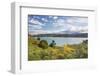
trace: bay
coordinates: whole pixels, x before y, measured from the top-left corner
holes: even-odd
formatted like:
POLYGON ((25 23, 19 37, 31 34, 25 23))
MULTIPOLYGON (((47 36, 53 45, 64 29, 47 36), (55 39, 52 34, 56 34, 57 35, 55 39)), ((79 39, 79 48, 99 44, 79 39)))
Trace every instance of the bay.
MULTIPOLYGON (((74 37, 76 38, 72 37, 40 37, 40 40, 45 40, 49 43, 48 44, 52 43, 52 40, 54 40, 57 46, 63 46, 65 44, 78 44, 82 42, 84 41, 82 40, 88 40, 88 38, 78 38, 74 37)), ((35 38, 37 38, 36 36, 35 38)))

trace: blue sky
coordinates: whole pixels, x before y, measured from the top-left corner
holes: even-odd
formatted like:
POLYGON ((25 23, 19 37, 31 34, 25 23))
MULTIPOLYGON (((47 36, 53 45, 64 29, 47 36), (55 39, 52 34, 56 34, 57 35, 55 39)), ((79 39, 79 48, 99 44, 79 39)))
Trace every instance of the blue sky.
POLYGON ((87 33, 88 29, 88 18, 86 17, 70 16, 56 16, 42 15, 28 15, 28 30, 29 34, 33 34, 31 35, 35 34, 39 34, 52 33, 67 33, 78 32, 81 33, 79 32, 83 33, 87 33))

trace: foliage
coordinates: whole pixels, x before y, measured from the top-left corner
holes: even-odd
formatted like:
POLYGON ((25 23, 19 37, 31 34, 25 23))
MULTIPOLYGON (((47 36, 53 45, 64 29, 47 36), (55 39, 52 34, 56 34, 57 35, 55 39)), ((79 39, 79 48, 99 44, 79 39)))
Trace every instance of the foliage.
POLYGON ((39 48, 40 47, 44 49, 48 48, 48 42, 45 40, 41 40, 39 44, 39 48))
POLYGON ((88 58, 88 41, 83 41, 82 43, 78 44, 69 45, 65 44, 64 46, 58 46, 54 45, 54 47, 48 46, 48 42, 46 40, 42 40, 37 38, 37 39, 30 36, 29 35, 28 42, 28 59, 29 61, 36 60, 47 60, 62 59, 69 59, 84 58, 88 58))
POLYGON ((55 47, 56 44, 54 40, 52 40, 52 43, 48 46, 52 47, 55 47))
POLYGON ((40 40, 40 37, 38 37, 37 40, 40 40))

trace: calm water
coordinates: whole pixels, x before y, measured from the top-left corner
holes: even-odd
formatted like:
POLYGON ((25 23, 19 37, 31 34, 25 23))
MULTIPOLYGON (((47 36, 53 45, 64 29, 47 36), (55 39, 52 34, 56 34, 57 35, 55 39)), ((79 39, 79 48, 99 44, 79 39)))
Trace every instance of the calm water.
POLYGON ((89 38, 76 38, 64 37, 40 37, 41 40, 47 40, 49 44, 52 42, 53 39, 56 43, 56 45, 60 46, 66 44, 78 44, 82 42, 83 40, 87 40, 89 38))

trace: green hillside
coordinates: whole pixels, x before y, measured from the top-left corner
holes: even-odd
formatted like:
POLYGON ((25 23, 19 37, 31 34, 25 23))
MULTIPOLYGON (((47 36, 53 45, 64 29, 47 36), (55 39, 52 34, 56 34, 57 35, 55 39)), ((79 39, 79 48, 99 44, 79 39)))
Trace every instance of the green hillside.
POLYGON ((71 59, 84 58, 88 58, 88 45, 87 41, 83 41, 82 43, 73 45, 69 45, 65 44, 64 46, 59 46, 52 44, 52 46, 48 44, 49 43, 45 40, 40 40, 42 39, 38 38, 37 39, 29 35, 28 38, 28 59, 29 61, 36 60, 47 60, 62 59, 71 59))

